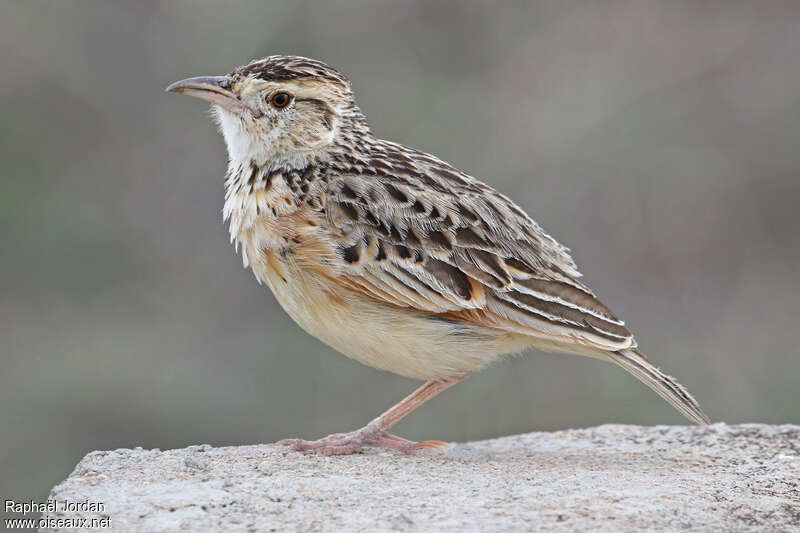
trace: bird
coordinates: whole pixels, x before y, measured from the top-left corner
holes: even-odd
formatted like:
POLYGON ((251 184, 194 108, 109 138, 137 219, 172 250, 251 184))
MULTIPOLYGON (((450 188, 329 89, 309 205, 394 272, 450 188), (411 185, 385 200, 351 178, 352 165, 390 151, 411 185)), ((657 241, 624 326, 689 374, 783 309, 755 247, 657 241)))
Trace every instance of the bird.
POLYGON ((643 382, 696 424, 711 423, 694 398, 676 380, 660 371, 639 349, 632 333, 584 282, 568 248, 557 242, 512 200, 481 181, 433 155, 375 136, 357 103, 349 79, 322 61, 299 56, 273 55, 237 67, 227 75, 185 78, 168 86, 165 91, 207 100, 228 151, 223 214, 233 244, 260 284, 266 284, 284 310, 302 329, 346 356, 372 367, 425 382, 414 392, 358 430, 333 434, 318 440, 288 439, 277 442, 295 450, 331 455, 359 454, 367 445, 408 452, 447 445, 437 440, 414 442, 388 432, 392 426, 423 403, 499 358, 531 349, 588 356, 615 363, 643 382))

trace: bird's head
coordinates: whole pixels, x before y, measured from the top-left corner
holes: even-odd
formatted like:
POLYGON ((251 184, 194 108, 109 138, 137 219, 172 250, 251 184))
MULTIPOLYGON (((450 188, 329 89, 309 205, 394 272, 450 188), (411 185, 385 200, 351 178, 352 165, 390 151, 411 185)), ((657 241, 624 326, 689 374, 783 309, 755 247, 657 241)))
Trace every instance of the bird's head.
POLYGON ((276 166, 304 167, 310 159, 324 157, 326 153, 355 134, 370 133, 365 120, 355 102, 349 81, 334 69, 319 61, 297 56, 270 56, 237 68, 228 75, 190 78, 176 82, 167 87, 167 91, 197 97, 212 103, 213 112, 220 126, 232 162, 252 162, 259 166, 270 163, 276 166))

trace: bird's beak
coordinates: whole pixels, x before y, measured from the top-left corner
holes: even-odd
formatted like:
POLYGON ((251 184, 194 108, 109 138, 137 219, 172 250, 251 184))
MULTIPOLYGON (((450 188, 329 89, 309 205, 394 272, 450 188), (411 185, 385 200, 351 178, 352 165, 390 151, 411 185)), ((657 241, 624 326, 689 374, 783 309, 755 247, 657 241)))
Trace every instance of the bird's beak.
POLYGON ((204 77, 195 77, 186 79, 173 83, 166 88, 166 92, 170 92, 192 96, 199 98, 220 106, 232 112, 240 112, 247 111, 257 118, 261 116, 261 112, 257 111, 240 100, 237 95, 230 90, 232 79, 226 76, 208 76, 204 77))

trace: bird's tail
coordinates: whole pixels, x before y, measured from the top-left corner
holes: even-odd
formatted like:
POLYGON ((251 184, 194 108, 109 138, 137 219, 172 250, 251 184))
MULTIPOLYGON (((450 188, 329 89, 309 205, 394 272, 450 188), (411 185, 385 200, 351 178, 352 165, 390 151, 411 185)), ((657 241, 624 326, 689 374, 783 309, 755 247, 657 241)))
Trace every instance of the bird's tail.
POLYGON ((648 361, 643 354, 636 349, 627 349, 608 353, 611 360, 629 372, 663 398, 689 419, 700 425, 710 424, 711 420, 701 409, 697 401, 687 392, 685 388, 671 377, 663 373, 648 361))

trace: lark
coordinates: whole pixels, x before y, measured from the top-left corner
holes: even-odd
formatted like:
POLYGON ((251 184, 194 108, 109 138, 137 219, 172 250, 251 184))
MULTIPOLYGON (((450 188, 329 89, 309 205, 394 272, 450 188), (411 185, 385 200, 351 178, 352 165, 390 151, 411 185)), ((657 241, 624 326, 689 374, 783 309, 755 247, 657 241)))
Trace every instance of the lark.
POLYGON ((232 241, 259 282, 268 285, 280 305, 305 331, 347 356, 369 366, 426 382, 417 390, 360 429, 312 441, 292 439, 279 442, 299 451, 312 450, 328 455, 356 454, 365 446, 379 446, 406 452, 445 445, 440 441, 413 442, 389 433, 389 428, 420 405, 500 357, 533 348, 588 356, 616 363, 647 385, 691 420, 702 425, 710 422, 690 393, 646 359, 626 325, 585 285, 568 249, 557 242, 507 196, 433 155, 376 137, 356 103, 350 82, 339 72, 320 61, 303 57, 275 55, 248 63, 223 76, 189 78, 170 85, 166 91, 197 97, 210 102, 229 154, 223 213, 232 241))

